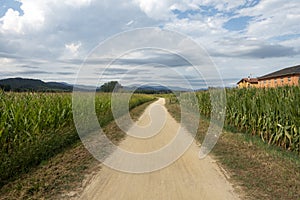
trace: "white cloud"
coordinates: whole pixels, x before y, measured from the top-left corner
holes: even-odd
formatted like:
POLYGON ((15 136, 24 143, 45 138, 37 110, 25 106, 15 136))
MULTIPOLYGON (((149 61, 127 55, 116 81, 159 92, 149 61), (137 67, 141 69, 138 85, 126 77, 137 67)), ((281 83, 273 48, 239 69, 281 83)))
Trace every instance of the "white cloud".
POLYGON ((131 20, 127 23, 126 22, 126 26, 129 26, 133 24, 134 22, 135 21, 131 20))
POLYGON ((247 30, 247 35, 250 37, 258 37, 265 40, 277 36, 281 35, 290 34, 300 33, 300 28, 299 24, 300 18, 300 8, 298 0, 291 0, 283 3, 281 0, 275 0, 271 1, 261 1, 257 6, 243 9, 239 11, 239 14, 243 16, 251 16, 255 17, 253 22, 249 26, 247 30))
POLYGON ((19 12, 12 9, 8 9, 8 10, 5 15, 1 18, 0 22, 2 22, 1 31, 2 32, 13 32, 20 33, 21 31, 22 25, 19 19, 19 12))
POLYGON ((7 65, 5 64, 9 64, 13 63, 13 59, 7 58, 0 58, 0 63, 4 64, 7 65))
POLYGON ((79 49, 81 46, 82 45, 81 42, 72 42, 74 43, 66 44, 65 43, 65 47, 67 51, 67 55, 68 54, 72 57, 77 56, 79 52, 79 49))
POLYGON ((154 19, 168 19, 170 14, 170 9, 172 5, 172 1, 166 0, 167 1, 155 0, 146 0, 148 1, 142 0, 134 0, 135 3, 139 5, 140 9, 145 12, 148 16, 154 19))
POLYGON ((31 31, 35 31, 40 29, 44 24, 45 18, 45 8, 42 3, 37 3, 36 1, 30 0, 26 0, 28 1, 19 1, 22 2, 21 8, 25 14, 21 16, 19 12, 11 9, 8 9, 8 10, 5 14, 0 20, 2 22, 2 26, 0 28, 1 32, 5 34, 6 33, 11 34, 9 33, 25 34, 31 31))
POLYGON ((188 67, 184 70, 187 72, 194 72, 195 71, 194 67, 190 66, 191 67, 188 67))
POLYGON ((64 3, 66 3, 68 5, 75 7, 89 6, 91 4, 92 0, 65 0, 64 3))
POLYGON ((198 5, 207 6, 212 6, 216 8, 217 10, 222 11, 229 11, 238 7, 245 4, 245 0, 223 1, 225 0, 193 0, 193 3, 198 5))
MULTIPOLYGON (((211 0, 133 0, 129 1, 117 0, 112 1, 106 0, 101 1, 87 0, 68 0, 64 1, 54 0, 45 0, 41 1, 31 0, 21 0, 23 13, 22 17, 18 11, 9 9, 0 20, 0 59, 0 65, 1 71, 9 72, 9 68, 15 72, 14 67, 25 64, 31 66, 37 66, 39 71, 51 71, 55 65, 55 71, 68 71, 68 67, 73 67, 72 71, 81 64, 80 59, 85 57, 90 50, 106 39, 122 31, 151 26, 157 27, 159 26, 185 34, 193 39, 206 48, 220 67, 224 77, 238 77, 250 73, 260 75, 268 71, 273 71, 271 67, 263 68, 263 66, 290 66, 300 61, 299 55, 295 54, 300 51, 300 45, 299 36, 289 38, 289 34, 299 34, 300 8, 298 0, 291 0, 283 3, 282 0, 262 1, 256 6, 242 9, 238 7, 252 1, 239 0, 235 1, 211 0), (222 27, 231 17, 253 16, 252 20, 245 30, 239 32, 227 30, 222 27), (259 54, 269 50, 270 56, 281 55, 277 58, 271 57, 259 58, 259 54), (205 6, 216 9, 208 16, 205 9, 198 6, 205 6), (281 49, 295 55, 278 54, 281 49), (180 17, 176 16, 175 9, 180 11, 180 17), (279 36, 287 37, 283 40, 276 38, 279 36), (8 64, 6 59, 11 59, 8 64)), ((129 40, 124 40, 114 47, 116 51, 127 45, 131 45, 129 40)), ((71 80, 72 75, 60 75, 53 78, 64 80, 71 80)), ((175 44, 188 53, 189 49, 183 44, 175 44)), ((139 56, 146 58, 147 54, 137 54, 129 54, 134 58, 139 56)), ((144 40, 144 35, 139 35, 140 41, 144 40)), ((39 74, 40 78, 47 78, 48 76, 39 74)), ((162 44, 166 41, 162 40, 162 44)))
POLYGON ((89 6, 92 2, 92 0, 65 0, 67 1, 49 0, 38 1, 34 0, 19 0, 22 4, 20 7, 24 14, 22 15, 17 11, 10 9, 6 12, 4 16, 0 20, 2 22, 2 26, 0 28, 1 32, 9 34, 13 32, 19 34, 27 34, 31 32, 41 31, 44 26, 49 25, 48 23, 53 18, 58 15, 62 16, 68 14, 67 12, 71 12, 71 8, 77 9, 75 8, 85 7, 89 6), (61 13, 65 12, 67 13, 61 13))

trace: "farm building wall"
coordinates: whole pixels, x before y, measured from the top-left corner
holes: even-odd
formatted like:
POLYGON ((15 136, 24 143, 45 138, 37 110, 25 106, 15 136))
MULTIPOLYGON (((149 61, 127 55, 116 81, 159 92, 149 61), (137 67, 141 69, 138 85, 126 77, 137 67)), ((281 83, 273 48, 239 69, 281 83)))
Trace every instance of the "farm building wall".
POLYGON ((289 75, 285 76, 275 77, 273 78, 259 79, 258 83, 258 87, 261 88, 271 88, 285 86, 295 86, 299 85, 299 75, 289 75))

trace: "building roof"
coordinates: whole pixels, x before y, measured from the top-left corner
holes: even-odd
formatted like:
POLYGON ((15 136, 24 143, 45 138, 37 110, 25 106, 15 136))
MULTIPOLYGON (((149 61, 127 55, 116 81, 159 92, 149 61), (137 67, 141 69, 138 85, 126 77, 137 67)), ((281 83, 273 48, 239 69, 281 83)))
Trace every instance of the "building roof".
POLYGON ((240 80, 237 84, 239 84, 239 83, 244 81, 247 82, 254 84, 257 84, 258 83, 258 79, 256 78, 244 78, 240 80))
POLYGON ((262 79, 266 79, 279 77, 283 76, 294 75, 300 75, 300 65, 296 65, 298 66, 295 66, 283 69, 266 75, 262 76, 258 78, 259 80, 262 79))

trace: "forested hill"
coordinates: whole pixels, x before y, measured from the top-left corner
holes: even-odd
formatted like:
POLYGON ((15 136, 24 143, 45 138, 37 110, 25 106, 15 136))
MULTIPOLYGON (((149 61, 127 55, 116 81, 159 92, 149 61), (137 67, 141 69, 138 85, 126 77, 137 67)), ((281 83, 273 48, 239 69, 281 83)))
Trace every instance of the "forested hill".
POLYGON ((73 87, 73 86, 66 83, 50 82, 44 82, 40 80, 36 79, 13 78, 8 78, 10 79, 6 79, 0 80, 0 88, 6 91, 14 91, 18 92, 29 91, 72 91, 73 87))

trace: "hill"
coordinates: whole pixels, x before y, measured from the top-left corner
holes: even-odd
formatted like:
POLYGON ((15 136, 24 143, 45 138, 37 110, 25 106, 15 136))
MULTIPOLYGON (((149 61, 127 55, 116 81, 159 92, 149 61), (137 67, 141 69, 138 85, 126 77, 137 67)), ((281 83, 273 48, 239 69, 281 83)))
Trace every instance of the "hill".
POLYGON ((40 80, 36 79, 13 78, 8 78, 10 79, 6 79, 0 80, 0 88, 4 89, 6 91, 14 91, 18 92, 31 91, 40 91, 38 92, 47 91, 59 92, 62 91, 72 91, 73 87, 74 86, 65 83, 51 82, 44 82, 40 80))

